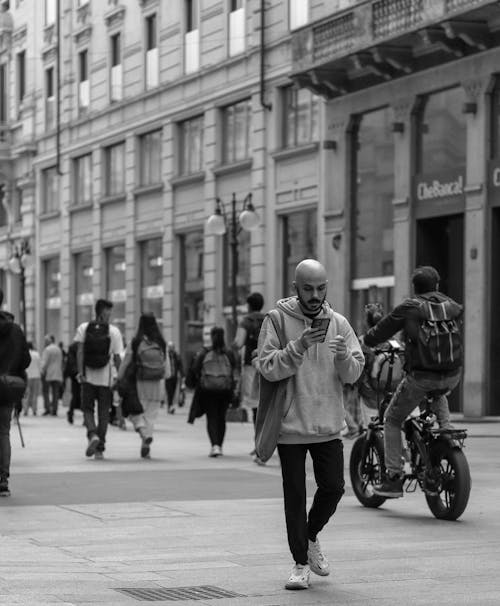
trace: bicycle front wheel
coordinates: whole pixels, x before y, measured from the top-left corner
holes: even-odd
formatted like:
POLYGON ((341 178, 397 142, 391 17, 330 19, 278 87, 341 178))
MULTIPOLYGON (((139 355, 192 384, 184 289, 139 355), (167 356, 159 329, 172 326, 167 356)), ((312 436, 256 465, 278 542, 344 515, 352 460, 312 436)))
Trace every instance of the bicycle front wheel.
POLYGON ((426 495, 426 501, 431 511, 436 518, 446 520, 457 520, 465 510, 468 503, 471 487, 471 482, 469 466, 466 458, 462 450, 449 444, 441 442, 436 442, 431 451, 431 457, 438 495, 426 495))
POLYGON ((354 443, 351 452, 349 465, 351 484, 355 495, 363 506, 371 508, 377 508, 385 502, 385 498, 374 493, 373 488, 375 484, 380 484, 382 480, 384 464, 384 459, 383 438, 381 434, 377 433, 369 437, 366 434, 358 438, 354 443))

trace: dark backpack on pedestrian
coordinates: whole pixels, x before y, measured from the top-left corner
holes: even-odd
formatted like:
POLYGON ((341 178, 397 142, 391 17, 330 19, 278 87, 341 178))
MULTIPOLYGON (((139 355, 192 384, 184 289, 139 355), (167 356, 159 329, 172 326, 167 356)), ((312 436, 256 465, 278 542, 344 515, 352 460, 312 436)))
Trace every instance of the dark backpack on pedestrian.
POLYGON ((165 354, 158 342, 142 339, 137 348, 136 355, 137 378, 140 380, 162 380, 165 376, 165 354))
POLYGON ((231 391, 233 388, 233 368, 228 355, 224 352, 220 352, 210 349, 207 352, 202 361, 199 385, 202 390, 218 392, 225 391, 231 391))
POLYGON ((449 372, 460 369, 463 364, 463 342, 459 322, 459 318, 462 313, 462 307, 451 299, 447 298, 441 301, 434 301, 419 297, 420 303, 418 314, 418 328, 415 341, 419 356, 421 369, 436 372, 449 372))
POLYGON ((96 369, 103 368, 109 363, 110 357, 110 352, 111 340, 109 332, 109 324, 96 321, 88 322, 83 346, 84 360, 85 366, 96 369))
POLYGON ((259 312, 255 312, 245 318, 243 326, 246 331, 246 336, 244 354, 244 365, 251 365, 252 361, 252 354, 255 349, 257 349, 259 335, 265 315, 259 312))

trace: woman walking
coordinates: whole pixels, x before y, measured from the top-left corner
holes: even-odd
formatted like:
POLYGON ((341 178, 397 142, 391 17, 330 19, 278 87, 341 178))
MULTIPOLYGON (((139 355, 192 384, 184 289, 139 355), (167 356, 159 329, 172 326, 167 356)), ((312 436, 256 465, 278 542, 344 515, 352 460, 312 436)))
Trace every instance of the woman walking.
POLYGON ((124 380, 125 374, 130 377, 131 370, 135 375, 138 398, 144 411, 139 414, 130 414, 129 419, 141 438, 141 448, 140 453, 142 458, 150 459, 150 446, 153 440, 154 424, 157 418, 161 403, 165 398, 165 390, 164 386, 166 343, 161 333, 153 313, 149 312, 141 314, 136 334, 127 347, 123 362, 120 367, 118 375, 118 381, 124 380))
POLYGON ((211 444, 210 457, 217 457, 223 454, 222 449, 226 428, 226 413, 233 395, 234 383, 234 375, 236 364, 233 353, 225 348, 224 329, 220 327, 213 327, 210 334, 211 338, 211 347, 202 349, 197 355, 194 361, 194 372, 197 384, 195 397, 198 397, 198 404, 205 413, 207 418, 207 432, 211 444))

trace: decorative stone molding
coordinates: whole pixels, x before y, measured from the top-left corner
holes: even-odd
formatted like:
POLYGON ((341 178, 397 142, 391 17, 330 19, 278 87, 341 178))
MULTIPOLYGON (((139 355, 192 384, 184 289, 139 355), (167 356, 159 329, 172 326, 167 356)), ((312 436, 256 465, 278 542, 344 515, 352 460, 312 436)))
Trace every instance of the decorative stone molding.
POLYGON ((327 117, 327 131, 329 140, 335 140, 344 135, 348 127, 348 123, 345 117, 335 117, 330 120, 327 117))
POLYGON ((482 78, 478 78, 474 79, 470 79, 461 83, 463 87, 466 95, 467 101, 471 102, 475 102, 479 100, 480 96, 485 93, 489 85, 489 80, 482 78))
POLYGON ((119 28, 123 26, 125 17, 126 9, 124 5, 119 4, 113 0, 107 3, 114 6, 113 10, 106 12, 104 16, 105 24, 108 29, 119 28))
POLYGON ((392 106, 394 122, 406 122, 410 120, 412 110, 413 110, 415 102, 415 97, 401 97, 403 98, 396 99, 392 106))
POLYGON ((90 2, 86 2, 88 3, 82 5, 77 8, 76 13, 77 17, 76 22, 84 25, 90 22, 91 18, 91 6, 90 2))
POLYGON ((54 63, 57 57, 57 48, 55 44, 54 44, 49 47, 43 49, 42 52, 42 59, 44 63, 54 63))
POLYGON ((12 42, 14 47, 20 47, 24 46, 27 38, 27 26, 26 24, 14 30, 12 37, 12 42))
POLYGON ((159 0, 139 0, 139 3, 143 11, 146 11, 154 7, 158 7, 159 5, 159 0))
POLYGON ((92 24, 88 24, 80 29, 76 31, 73 35, 74 41, 77 46, 83 46, 88 45, 91 37, 92 29, 92 24))
POLYGON ((44 28, 43 37, 43 41, 45 45, 49 46, 55 43, 56 35, 56 31, 55 24, 50 24, 44 28))

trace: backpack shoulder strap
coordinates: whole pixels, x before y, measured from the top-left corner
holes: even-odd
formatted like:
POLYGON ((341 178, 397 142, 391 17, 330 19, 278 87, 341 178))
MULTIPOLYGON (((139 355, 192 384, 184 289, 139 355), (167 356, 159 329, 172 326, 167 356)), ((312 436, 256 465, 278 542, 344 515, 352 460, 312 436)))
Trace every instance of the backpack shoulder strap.
POLYGON ((281 348, 284 349, 287 343, 284 328, 284 315, 282 309, 273 309, 267 313, 273 325, 279 340, 281 348))

